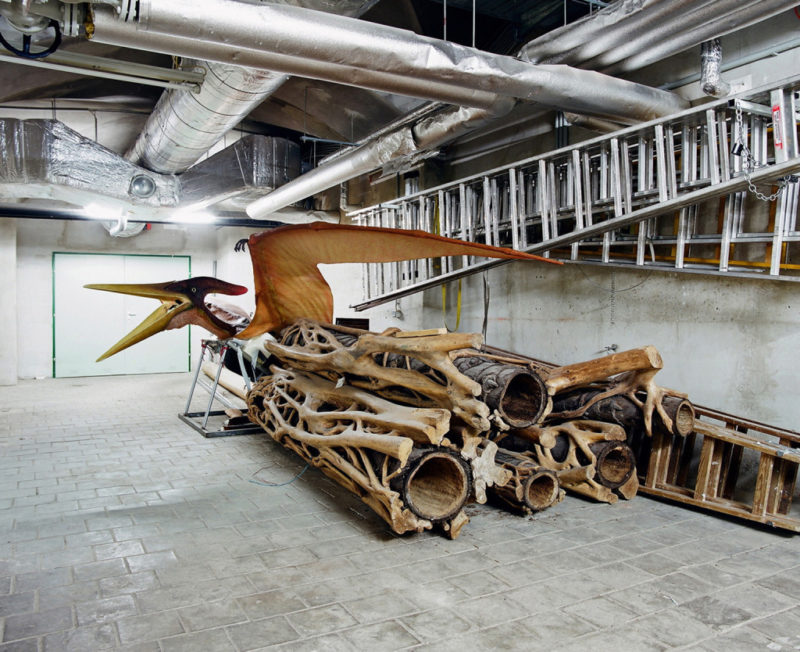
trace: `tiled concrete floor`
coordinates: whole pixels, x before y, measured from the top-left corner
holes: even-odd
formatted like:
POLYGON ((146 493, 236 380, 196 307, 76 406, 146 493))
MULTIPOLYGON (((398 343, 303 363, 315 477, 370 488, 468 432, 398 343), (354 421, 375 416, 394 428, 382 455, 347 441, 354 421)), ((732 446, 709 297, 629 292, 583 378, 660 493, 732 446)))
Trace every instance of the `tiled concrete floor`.
POLYGON ((670 649, 721 650, 797 649, 800 644, 800 539, 723 520, 641 497, 612 507, 573 498, 531 520, 481 506, 470 508, 472 520, 455 542, 430 533, 397 537, 362 504, 312 468, 290 485, 266 486, 249 481, 286 483, 304 466, 264 436, 205 440, 177 419, 191 378, 182 375, 28 381, 0 392, 0 651, 121 649, 142 651, 291 650, 624 650, 670 649))

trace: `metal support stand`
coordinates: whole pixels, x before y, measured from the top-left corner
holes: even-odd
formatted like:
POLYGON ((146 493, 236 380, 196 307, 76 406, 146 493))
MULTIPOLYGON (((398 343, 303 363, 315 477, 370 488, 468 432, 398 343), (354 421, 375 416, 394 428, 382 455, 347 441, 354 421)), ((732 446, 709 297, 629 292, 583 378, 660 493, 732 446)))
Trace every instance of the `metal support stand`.
POLYGON ((262 427, 250 422, 246 415, 235 417, 226 418, 221 428, 217 429, 209 429, 208 424, 210 417, 227 417, 225 410, 211 410, 215 399, 230 409, 239 409, 231 402, 218 392, 220 375, 222 370, 222 364, 219 365, 212 385, 200 378, 201 368, 208 349, 218 350, 221 362, 230 348, 235 348, 247 391, 251 389, 251 382, 245 368, 241 345, 231 340, 220 341, 216 340, 203 340, 200 355, 184 410, 178 417, 185 423, 207 438, 232 436, 263 433, 262 427), (196 388, 198 384, 209 392, 209 399, 205 412, 190 412, 190 405, 196 388))

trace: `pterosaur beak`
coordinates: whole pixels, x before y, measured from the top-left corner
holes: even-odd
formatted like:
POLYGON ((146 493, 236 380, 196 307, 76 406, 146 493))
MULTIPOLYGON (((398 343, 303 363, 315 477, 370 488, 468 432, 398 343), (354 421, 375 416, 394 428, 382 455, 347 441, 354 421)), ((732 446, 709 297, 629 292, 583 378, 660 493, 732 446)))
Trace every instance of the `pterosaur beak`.
POLYGON ((161 283, 159 284, 87 284, 86 288, 158 299, 162 302, 156 310, 97 359, 99 362, 157 333, 167 329, 170 321, 177 315, 193 307, 192 301, 184 292, 166 288, 173 283, 161 283))
POLYGON ((98 358, 99 362, 161 331, 182 326, 191 323, 199 323, 213 329, 216 325, 224 334, 226 325, 210 314, 205 304, 205 296, 210 293, 237 295, 246 293, 248 288, 207 277, 197 277, 179 281, 151 284, 90 284, 83 286, 89 289, 94 289, 151 298, 161 301, 161 305, 141 323, 98 358), (199 314, 194 313, 197 319, 181 319, 173 322, 178 315, 192 309, 197 309, 199 314))

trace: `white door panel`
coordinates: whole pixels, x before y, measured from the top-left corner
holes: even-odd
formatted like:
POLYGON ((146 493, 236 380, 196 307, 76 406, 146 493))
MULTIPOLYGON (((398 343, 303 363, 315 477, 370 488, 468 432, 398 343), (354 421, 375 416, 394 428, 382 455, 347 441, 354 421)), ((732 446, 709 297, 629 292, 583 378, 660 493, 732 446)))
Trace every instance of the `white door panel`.
POLYGON ((185 371, 189 368, 189 329, 168 331, 146 340, 99 363, 94 361, 155 309, 158 304, 151 299, 85 289, 84 285, 90 283, 139 283, 160 282, 185 278, 190 274, 188 257, 104 255, 55 253, 54 258, 54 376, 65 377, 185 371))

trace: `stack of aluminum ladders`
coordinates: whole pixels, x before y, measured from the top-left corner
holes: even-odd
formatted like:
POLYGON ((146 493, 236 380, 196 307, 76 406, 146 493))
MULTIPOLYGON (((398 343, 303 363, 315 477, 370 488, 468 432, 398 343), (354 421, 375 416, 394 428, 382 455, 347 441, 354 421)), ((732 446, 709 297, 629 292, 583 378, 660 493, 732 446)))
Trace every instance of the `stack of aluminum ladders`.
MULTIPOLYGON (((797 132, 800 76, 776 85, 696 107, 674 115, 632 127, 348 214, 356 224, 411 229, 551 256, 570 262, 800 281, 800 228, 797 215, 800 186, 793 174, 800 172, 800 151, 797 132)), ((466 257, 365 265, 365 301, 355 307, 362 310, 504 263, 466 257)))

